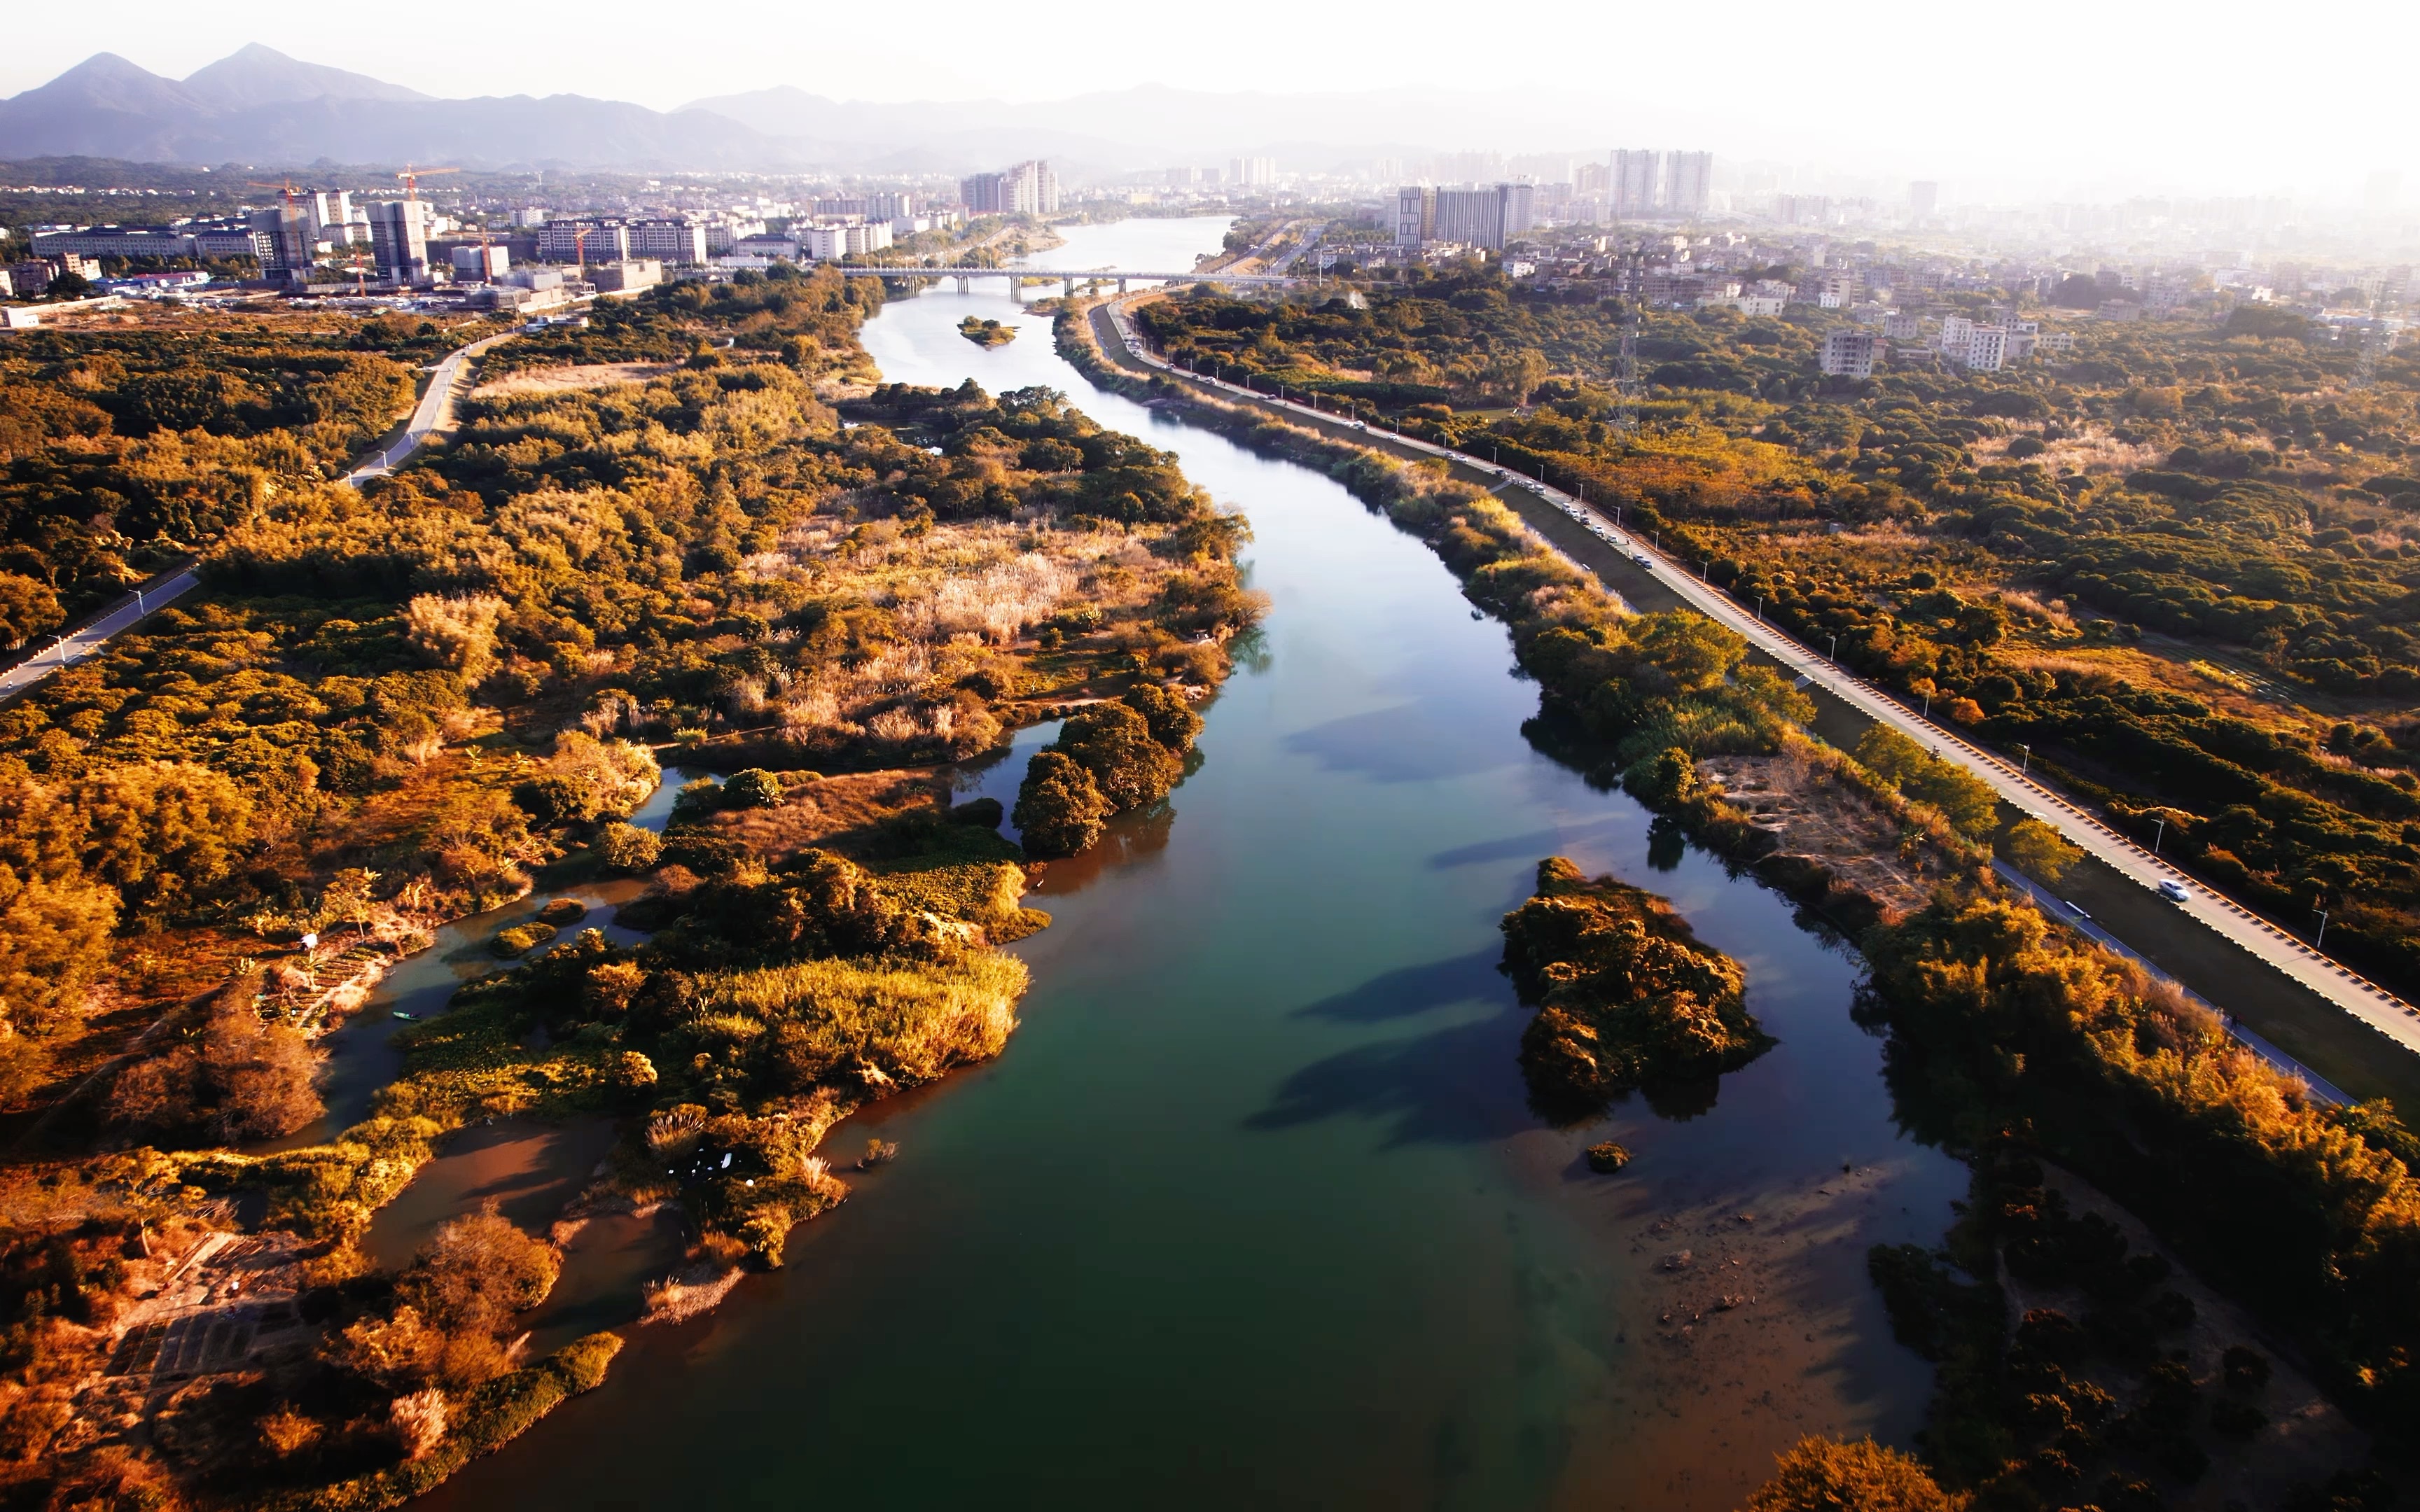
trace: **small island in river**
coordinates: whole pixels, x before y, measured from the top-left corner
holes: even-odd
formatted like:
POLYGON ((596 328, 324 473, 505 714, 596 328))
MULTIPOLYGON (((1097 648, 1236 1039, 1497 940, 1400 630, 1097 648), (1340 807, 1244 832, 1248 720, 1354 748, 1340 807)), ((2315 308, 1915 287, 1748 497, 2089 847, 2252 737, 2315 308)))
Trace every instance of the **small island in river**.
POLYGON ((1744 1008, 1744 972, 1737 961, 1701 943, 1664 899, 1609 877, 1589 880, 1573 861, 1558 856, 1540 862, 1536 895, 1503 919, 1506 967, 1525 1001, 1541 1009, 1522 1038, 1521 1060, 1535 1103, 1552 1118, 1587 1118, 1621 1091, 1643 1087, 1655 1098, 1668 1088, 1704 1088, 1722 1072, 1743 1066, 1774 1043, 1744 1008))
POLYGON ((958 330, 962 336, 979 346, 989 348, 1004 345, 1015 340, 1016 329, 998 320, 969 316, 959 323, 958 330))

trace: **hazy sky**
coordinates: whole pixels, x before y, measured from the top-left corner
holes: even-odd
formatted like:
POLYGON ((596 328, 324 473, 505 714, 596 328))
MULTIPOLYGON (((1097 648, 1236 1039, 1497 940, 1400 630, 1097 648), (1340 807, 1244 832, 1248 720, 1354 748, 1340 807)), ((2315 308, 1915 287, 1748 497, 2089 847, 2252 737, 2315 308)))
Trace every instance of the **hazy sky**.
MULTIPOLYGON (((699 8, 689 25, 660 5, 593 0, 578 8, 488 6, 421 31, 393 8, 326 8, 290 37, 264 26, 258 39, 293 54, 445 96, 573 92, 671 107, 699 97, 786 84, 845 100, 1048 99, 1145 82, 1204 89, 1347 91, 1409 86, 1479 93, 1444 99, 1436 145, 1527 148, 1695 145, 1725 153, 1941 177, 2350 194, 2373 169, 2403 168, 2416 138, 2397 71, 2420 38, 2420 6, 2322 0, 2291 8, 2072 0, 2002 8, 1864 0, 1831 7, 1758 0, 1716 8, 1552 0, 1537 5, 1355 7, 1295 11, 1140 6, 1096 11, 1115 25, 1065 25, 962 0, 923 0, 910 31, 892 6, 821 7, 739 0, 699 8)), ((178 0, 121 0, 105 10, 42 5, 16 13, 0 63, 0 95, 34 86, 97 50, 116 50, 153 71, 178 78, 251 39, 241 21, 178 0)))

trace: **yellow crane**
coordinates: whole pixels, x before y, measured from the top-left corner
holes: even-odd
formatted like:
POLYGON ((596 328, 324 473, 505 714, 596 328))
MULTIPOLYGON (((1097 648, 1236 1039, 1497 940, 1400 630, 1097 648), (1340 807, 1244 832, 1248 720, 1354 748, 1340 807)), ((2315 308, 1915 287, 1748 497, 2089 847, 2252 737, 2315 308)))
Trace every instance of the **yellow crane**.
POLYGON ((416 190, 418 180, 423 177, 462 172, 458 167, 418 168, 407 163, 406 169, 394 176, 406 187, 406 202, 416 202, 416 190))

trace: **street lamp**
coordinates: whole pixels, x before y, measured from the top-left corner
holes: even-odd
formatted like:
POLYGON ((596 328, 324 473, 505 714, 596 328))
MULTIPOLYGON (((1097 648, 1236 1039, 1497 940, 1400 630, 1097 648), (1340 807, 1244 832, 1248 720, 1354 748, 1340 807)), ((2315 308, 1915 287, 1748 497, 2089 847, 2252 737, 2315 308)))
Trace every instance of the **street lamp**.
POLYGON ((2314 941, 2315 951, 2322 947, 2324 932, 2328 918, 2328 911, 2315 907, 2313 911, 2319 918, 2319 923, 2314 941))
POLYGON ((1838 635, 1836 633, 1830 636, 1830 653, 1827 658, 1837 665, 1837 649, 1838 635))
POLYGON ((2158 827, 2155 833, 2154 854, 2159 856, 2164 829, 2164 816, 2155 816, 2155 824, 2158 827))
POLYGON ((2021 776, 2029 775, 2030 746, 2021 743, 2020 748, 2023 755, 2021 761, 2021 776))

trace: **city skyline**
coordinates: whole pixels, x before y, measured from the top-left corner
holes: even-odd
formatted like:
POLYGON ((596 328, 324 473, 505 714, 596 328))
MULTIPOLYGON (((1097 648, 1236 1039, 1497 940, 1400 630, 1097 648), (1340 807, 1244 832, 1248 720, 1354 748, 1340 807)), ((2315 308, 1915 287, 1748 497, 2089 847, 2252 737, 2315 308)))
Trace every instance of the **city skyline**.
MULTIPOLYGON (((2371 173, 2404 169, 2409 151, 2385 95, 2337 88, 2321 69, 2283 70, 2235 39, 2177 29, 2146 5, 2056 8, 2029 18, 2025 40, 1869 7, 1869 27, 1804 28, 1773 5, 1751 7, 1731 23, 1742 45, 1716 46, 1677 17, 1544 8, 1519 27, 1457 39, 1454 47, 1324 17, 1297 18, 1303 45, 1276 51, 1249 39, 1187 35, 1182 46, 1150 46, 1151 28, 1054 41, 1050 69, 970 73, 897 46, 830 47, 882 20, 822 17, 811 50, 744 5, 730 19, 764 36, 745 54, 659 38, 643 49, 578 35, 540 50, 478 49, 341 21, 313 31, 310 59, 443 99, 572 94, 666 110, 785 87, 838 102, 987 111, 1047 125, 1088 94, 1143 86, 1217 94, 1246 79, 1257 108, 1233 114, 1226 140, 1202 143, 1208 162, 1302 144, 1532 150, 1544 146, 1686 139, 1730 160, 1820 162, 1838 171, 1942 180, 1946 198, 2132 191, 2280 193, 2354 202, 2371 173), (1696 59, 1695 66, 1595 69, 1562 86, 1468 86, 1471 79, 1524 79, 1548 54, 1696 59), (1917 110, 1921 85, 1983 50, 1995 58, 2006 94, 1917 110), (1321 33, 1352 25, 1353 35, 1323 46, 1321 33), (1872 84, 1843 95, 1842 78, 1872 84), (1788 32, 1788 48, 1757 41, 1788 32), (2313 153, 2315 136, 2343 146, 2313 153)), ((227 51, 227 34, 177 10, 137 0, 115 46, 141 67, 179 79, 227 51)), ((0 68, 0 93, 35 88, 92 54, 96 39, 60 15, 31 16, 0 68)), ((2389 54, 2416 28, 2407 15, 2343 10, 2389 54)), ((973 8, 946 0, 937 15, 982 23, 973 8)), ((494 18, 504 41, 535 19, 494 18)))

